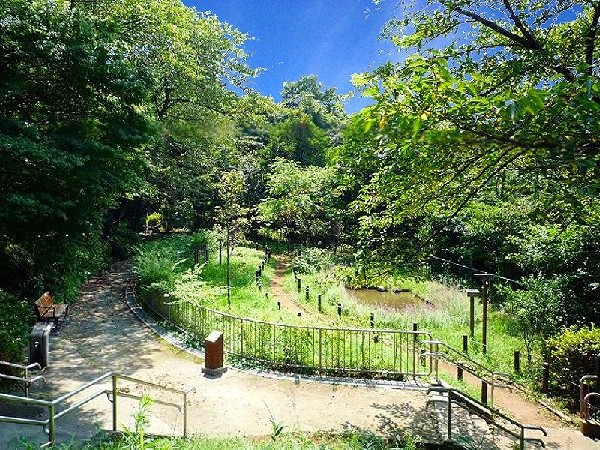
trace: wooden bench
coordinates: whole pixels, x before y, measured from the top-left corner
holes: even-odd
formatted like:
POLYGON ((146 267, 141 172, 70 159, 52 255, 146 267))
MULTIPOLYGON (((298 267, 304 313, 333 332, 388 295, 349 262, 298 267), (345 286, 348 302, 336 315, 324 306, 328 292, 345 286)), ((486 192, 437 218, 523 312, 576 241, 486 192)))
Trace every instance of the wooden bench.
POLYGON ((59 319, 63 319, 67 316, 69 305, 67 304, 56 304, 49 292, 45 292, 34 304, 38 321, 45 322, 53 321, 56 328, 58 325, 59 319))

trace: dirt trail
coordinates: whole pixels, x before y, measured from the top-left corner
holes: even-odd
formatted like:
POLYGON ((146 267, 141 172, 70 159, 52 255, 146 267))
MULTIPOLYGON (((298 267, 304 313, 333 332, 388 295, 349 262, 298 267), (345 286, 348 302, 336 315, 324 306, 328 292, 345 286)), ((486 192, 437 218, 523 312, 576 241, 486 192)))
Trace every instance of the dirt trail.
POLYGON ((286 257, 282 255, 276 255, 276 264, 274 276, 270 286, 270 290, 272 295, 275 300, 279 301, 282 308, 294 313, 300 312, 304 318, 311 319, 309 318, 314 318, 314 314, 296 301, 291 295, 284 290, 282 285, 286 270, 289 269, 290 264, 286 257))
MULTIPOLYGON (((166 343, 136 318, 125 301, 124 290, 127 278, 124 267, 117 267, 112 271, 91 280, 84 288, 76 304, 72 306, 69 320, 51 340, 51 361, 43 382, 35 385, 32 390, 33 398, 56 398, 111 370, 144 380, 180 389, 194 389, 189 396, 189 432, 216 436, 269 436, 272 419, 284 425, 284 432, 330 430, 339 431, 349 424, 359 428, 385 434, 407 431, 427 439, 438 431, 434 418, 426 406, 428 400, 425 392, 408 383, 403 390, 396 387, 375 387, 371 384, 347 385, 335 382, 318 383, 303 379, 274 379, 230 369, 220 377, 206 377, 202 372, 203 360, 166 343)), ((57 421, 58 441, 65 442, 91 436, 97 428, 111 429, 111 403, 104 395, 57 421)), ((558 421, 546 440, 546 448, 565 449, 600 449, 600 445, 584 437, 575 429, 561 426, 558 421)), ((151 425, 147 431, 157 433, 182 433, 182 416, 172 408, 156 404, 151 407, 151 425)), ((41 427, 8 425, 0 422, 0 449, 26 448, 19 444, 19 436, 24 436, 37 443, 45 442, 41 427)), ((137 401, 118 397, 118 425, 132 427, 132 417, 137 409, 137 401)), ((123 382, 119 385, 123 392, 136 396, 146 392, 155 399, 181 401, 171 395, 123 382)), ((276 277, 272 289, 281 289, 280 278, 276 277)), ((285 263, 278 261, 280 273, 285 269, 285 263)), ((110 383, 105 383, 99 388, 110 389, 110 383)), ((498 394, 494 402, 501 404, 498 394)), ((39 418, 46 417, 46 413, 39 413, 39 418)))

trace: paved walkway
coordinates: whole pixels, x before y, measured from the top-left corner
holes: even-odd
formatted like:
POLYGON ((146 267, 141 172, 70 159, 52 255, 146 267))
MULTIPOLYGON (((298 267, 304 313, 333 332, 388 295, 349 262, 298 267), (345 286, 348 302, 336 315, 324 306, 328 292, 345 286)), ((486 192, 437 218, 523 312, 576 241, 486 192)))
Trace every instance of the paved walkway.
MULTIPOLYGON (((339 431, 348 425, 388 434, 407 432, 425 437, 437 436, 435 413, 426 407, 428 398, 424 390, 311 382, 291 379, 274 379, 230 369, 220 377, 213 378, 202 375, 202 359, 168 344, 133 316, 125 300, 123 268, 116 267, 114 271, 90 280, 83 290, 76 304, 72 306, 69 320, 51 340, 51 362, 44 381, 33 389, 32 396, 38 398, 56 398, 111 370, 144 380, 180 389, 196 389, 190 395, 188 428, 192 434, 199 433, 215 436, 264 436, 270 434, 272 420, 283 424, 285 431, 311 431, 326 430, 339 431)), ((112 428, 111 404, 104 395, 57 421, 59 443, 91 436, 99 428, 108 429, 112 428)), ((172 408, 156 404, 151 407, 152 418, 149 433, 182 432, 182 415, 172 408)), ((546 441, 547 448, 582 449, 600 448, 599 444, 585 438, 576 430, 557 426, 558 433, 550 436, 546 441)), ((25 436, 35 443, 44 442, 44 436, 40 428, 0 424, 0 449, 25 448, 18 445, 18 436, 25 436)), ((137 408, 137 401, 119 398, 119 428, 132 425, 132 417, 137 408)), ((147 392, 152 398, 170 401, 180 401, 169 395, 123 382, 120 388, 125 393, 136 395, 147 392)), ((103 384, 99 389, 110 389, 109 384, 103 384)), ((496 448, 490 443, 481 448, 496 448)))

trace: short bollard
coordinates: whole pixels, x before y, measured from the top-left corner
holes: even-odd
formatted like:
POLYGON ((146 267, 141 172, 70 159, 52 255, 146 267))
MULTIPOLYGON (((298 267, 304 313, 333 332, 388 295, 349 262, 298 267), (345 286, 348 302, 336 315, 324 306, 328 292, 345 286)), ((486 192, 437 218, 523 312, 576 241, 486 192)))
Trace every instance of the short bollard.
POLYGON ((514 351, 513 360, 514 371, 516 374, 520 374, 521 371, 520 366, 520 351, 516 350, 518 351, 514 351))
POLYGON ((488 383, 484 381, 482 381, 481 384, 481 403, 485 405, 487 405, 488 393, 488 383))
POLYGON ((413 322, 412 326, 412 330, 415 332, 418 331, 418 323, 414 322, 413 322))
POLYGON ((302 313, 300 312, 298 312, 297 315, 299 317, 301 317, 302 313))
POLYGON ((318 312, 322 312, 322 296, 320 293, 318 296, 318 312))
POLYGON ((464 377, 464 372, 460 362, 458 362, 457 365, 457 380, 459 381, 463 381, 464 377))
POLYGON ((338 316, 341 316, 342 314, 342 305, 343 304, 339 303, 337 305, 337 310, 338 316))

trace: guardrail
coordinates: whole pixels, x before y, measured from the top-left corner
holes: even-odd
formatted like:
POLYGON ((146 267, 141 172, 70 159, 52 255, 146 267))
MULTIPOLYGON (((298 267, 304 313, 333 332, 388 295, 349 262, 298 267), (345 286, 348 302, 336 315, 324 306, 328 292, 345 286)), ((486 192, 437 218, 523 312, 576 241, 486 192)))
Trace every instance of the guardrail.
POLYGON ((119 379, 177 394, 182 396, 182 403, 176 403, 154 399, 153 402, 177 408, 183 412, 183 436, 187 438, 187 396, 193 389, 184 391, 148 382, 112 372, 108 372, 97 378, 64 395, 53 400, 42 400, 22 397, 6 394, 0 394, 0 400, 16 404, 40 406, 48 409, 48 418, 44 420, 32 419, 20 417, 0 416, 0 422, 42 426, 48 435, 48 441, 41 448, 54 446, 56 439, 56 421, 69 413, 74 411, 87 403, 104 394, 112 403, 112 425, 113 431, 117 431, 118 415, 118 397, 124 397, 138 399, 142 398, 118 390, 118 383, 119 379), (89 394, 84 398, 70 405, 65 404, 69 400, 79 394, 96 386, 109 378, 113 381, 111 390, 103 389, 97 390, 89 394), (63 405, 65 409, 59 410, 63 405))
MULTIPOLYGON (((408 377, 416 378, 430 375, 432 358, 426 358, 422 343, 432 338, 428 331, 408 331, 387 329, 340 328, 312 326, 298 326, 239 317, 223 312, 181 301, 172 301, 167 298, 154 298, 143 302, 141 306, 192 337, 197 343, 201 343, 212 330, 223 331, 225 351, 229 356, 259 362, 267 366, 319 373, 357 375, 385 374, 389 378, 404 379, 408 377)), ((131 285, 127 295, 135 295, 131 285)))
POLYGON ((428 392, 436 392, 441 394, 445 393, 448 397, 447 408, 447 440, 452 441, 452 402, 466 408, 473 413, 484 419, 489 423, 513 437, 519 440, 519 450, 525 450, 525 442, 535 443, 545 447, 545 443, 541 439, 526 437, 524 433, 528 430, 535 431, 541 431, 545 437, 547 433, 544 428, 537 426, 525 425, 504 414, 500 411, 483 404, 465 394, 459 390, 453 388, 441 387, 431 387, 428 392), (506 426, 498 422, 498 418, 515 427, 516 431, 510 429, 506 426))
POLYGON ((593 384, 597 389, 600 381, 597 375, 584 375, 580 380, 580 418, 587 421, 592 419, 600 413, 600 408, 591 403, 591 398, 600 398, 600 393, 591 391, 586 392, 586 385, 593 384))
POLYGON ((441 358, 450 363, 455 365, 456 367, 469 373, 475 377, 486 383, 491 387, 490 392, 490 403, 493 408, 494 394, 495 387, 508 387, 512 388, 517 387, 506 373, 493 371, 470 358, 465 354, 448 345, 442 341, 432 341, 428 342, 433 348, 432 357, 434 358, 435 378, 438 379, 438 360, 441 358), (447 351, 440 351, 440 347, 445 349, 447 351))
POLYGON ((24 376, 22 377, 0 373, 0 378, 23 383, 24 388, 26 397, 29 397, 29 391, 31 384, 43 378, 43 375, 36 375, 32 377, 29 372, 34 369, 42 370, 39 363, 33 363, 28 365, 24 365, 12 363, 5 361, 0 361, 0 366, 4 366, 18 369, 23 371, 24 376))

